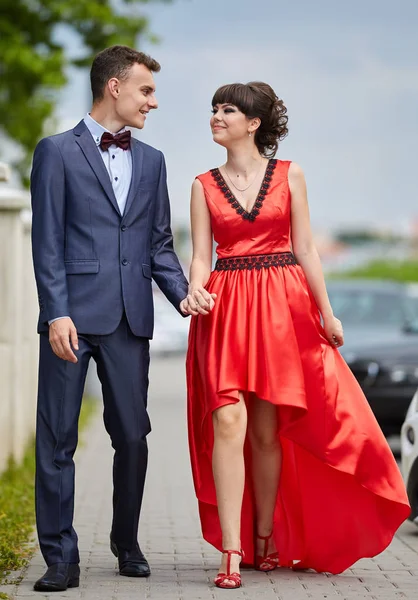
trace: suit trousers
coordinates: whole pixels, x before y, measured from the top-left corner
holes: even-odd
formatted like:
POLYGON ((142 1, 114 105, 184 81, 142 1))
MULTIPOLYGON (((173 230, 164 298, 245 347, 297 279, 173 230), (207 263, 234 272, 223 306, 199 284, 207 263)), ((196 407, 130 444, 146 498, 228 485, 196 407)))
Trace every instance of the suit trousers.
MULTIPOLYGON (((42 553, 48 566, 58 562, 79 563, 77 535, 73 527, 75 470, 73 458, 78 439, 78 422, 88 365, 91 357, 95 360, 102 389, 104 408, 104 423, 114 449, 113 474, 113 520, 111 528, 112 538, 120 548, 130 550, 136 547, 140 512, 147 466, 148 453, 146 437, 151 429, 147 409, 148 376, 149 368, 149 339, 134 336, 124 315, 116 330, 108 335, 93 335, 78 333, 79 340, 78 363, 74 364, 58 358, 52 351, 47 333, 40 333, 39 385, 38 393, 36 444, 36 512, 38 536, 42 553)), ((101 457, 97 455, 97 468, 101 469, 101 457)))

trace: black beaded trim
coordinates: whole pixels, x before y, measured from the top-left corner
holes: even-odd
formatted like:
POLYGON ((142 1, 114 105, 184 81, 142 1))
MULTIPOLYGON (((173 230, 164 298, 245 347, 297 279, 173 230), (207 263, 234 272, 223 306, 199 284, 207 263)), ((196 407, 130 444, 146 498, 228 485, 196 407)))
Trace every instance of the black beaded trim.
POLYGON ((226 183, 219 169, 220 168, 211 169, 211 173, 217 184, 230 204, 243 219, 248 221, 253 222, 259 214, 266 195, 270 186, 273 174, 277 164, 277 159, 270 159, 267 166, 264 178, 251 212, 247 212, 238 201, 235 197, 226 183))
POLYGON ((260 255, 242 256, 223 258, 217 259, 214 270, 217 271, 242 270, 260 270, 264 268, 293 265, 297 265, 298 264, 296 259, 292 252, 280 252, 282 253, 260 255))

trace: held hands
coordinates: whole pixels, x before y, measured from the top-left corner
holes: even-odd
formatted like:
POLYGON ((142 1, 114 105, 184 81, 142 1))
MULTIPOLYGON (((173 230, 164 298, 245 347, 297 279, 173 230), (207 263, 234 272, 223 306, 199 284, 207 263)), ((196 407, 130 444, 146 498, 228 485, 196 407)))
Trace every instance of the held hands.
POLYGON ((217 295, 209 293, 203 286, 195 286, 189 285, 189 292, 187 296, 180 304, 180 309, 184 315, 200 315, 198 314, 207 315, 213 309, 217 295))
POLYGON ((337 348, 343 346, 344 342, 343 328, 340 320, 333 316, 328 319, 324 321, 324 328, 326 337, 331 345, 337 348))
POLYGON ((52 323, 49 328, 49 339, 53 352, 61 359, 74 363, 79 362, 72 349, 79 350, 77 332, 73 322, 68 316, 57 320, 52 323))

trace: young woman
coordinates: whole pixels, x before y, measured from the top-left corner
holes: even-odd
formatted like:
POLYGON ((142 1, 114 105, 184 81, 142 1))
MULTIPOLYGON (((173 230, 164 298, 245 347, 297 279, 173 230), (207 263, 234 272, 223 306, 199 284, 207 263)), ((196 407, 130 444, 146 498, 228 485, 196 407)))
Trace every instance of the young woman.
POLYGON ((337 348, 343 344, 343 328, 330 307, 319 258, 312 239, 303 169, 293 162, 274 159, 280 141, 287 133, 287 109, 268 84, 257 82, 222 86, 213 96, 211 126, 214 141, 227 149, 226 163, 197 177, 192 187, 191 214, 193 249, 189 294, 182 304, 183 312, 192 314, 187 364, 189 435, 191 461, 204 538, 224 553, 215 585, 233 589, 241 586, 240 561, 264 572, 282 566, 340 573, 362 557, 377 555, 388 545, 399 525, 407 518, 410 509, 398 467, 363 394, 337 348), (217 263, 211 273, 213 237, 217 243, 217 263))

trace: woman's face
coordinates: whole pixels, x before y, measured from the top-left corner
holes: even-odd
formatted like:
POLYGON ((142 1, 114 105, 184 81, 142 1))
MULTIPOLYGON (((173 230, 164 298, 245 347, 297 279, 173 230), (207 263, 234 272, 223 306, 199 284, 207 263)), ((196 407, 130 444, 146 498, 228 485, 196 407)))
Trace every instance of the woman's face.
POLYGON ((233 104, 218 104, 213 107, 213 114, 210 120, 210 124, 214 141, 219 144, 226 147, 248 137, 250 129, 250 122, 246 115, 242 112, 233 104))

